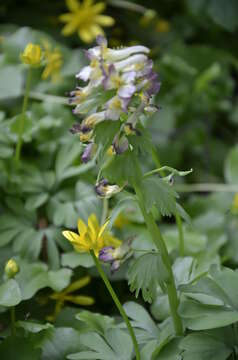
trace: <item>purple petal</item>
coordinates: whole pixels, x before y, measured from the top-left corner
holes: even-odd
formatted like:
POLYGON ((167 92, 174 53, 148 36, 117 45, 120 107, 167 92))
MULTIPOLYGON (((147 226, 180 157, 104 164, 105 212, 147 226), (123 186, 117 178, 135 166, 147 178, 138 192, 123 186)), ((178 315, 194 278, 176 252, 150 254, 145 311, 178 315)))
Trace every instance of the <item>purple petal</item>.
POLYGON ((81 159, 83 163, 86 163, 91 160, 93 153, 94 147, 94 143, 89 143, 86 147, 82 155, 81 159))
POLYGON ((100 260, 104 262, 110 262, 114 261, 113 252, 116 249, 112 246, 108 246, 103 248, 99 251, 99 260, 100 260))
POLYGON ((131 98, 132 96, 135 92, 136 91, 136 87, 135 86, 131 84, 132 85, 125 85, 119 88, 118 92, 118 96, 121 98, 131 98))

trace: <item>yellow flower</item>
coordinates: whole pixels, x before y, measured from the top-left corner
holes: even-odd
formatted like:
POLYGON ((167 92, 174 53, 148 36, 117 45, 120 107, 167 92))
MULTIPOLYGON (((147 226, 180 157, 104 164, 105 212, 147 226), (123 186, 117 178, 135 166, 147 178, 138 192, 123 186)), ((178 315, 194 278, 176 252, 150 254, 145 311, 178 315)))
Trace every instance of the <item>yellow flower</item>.
POLYGON ((19 271, 20 270, 18 265, 14 259, 10 259, 6 264, 5 267, 5 274, 6 274, 8 278, 14 278, 15 276, 19 271))
POLYGON ((50 299, 55 300, 56 302, 54 313, 51 315, 47 316, 47 320, 53 322, 63 307, 65 302, 70 302, 74 304, 85 306, 89 306, 94 304, 95 301, 92 297, 83 295, 73 295, 72 293, 84 287, 90 283, 91 279, 89 276, 86 276, 80 279, 79 279, 68 286, 67 288, 60 292, 55 292, 50 295, 50 299))
POLYGON ((125 226, 129 224, 129 220, 128 219, 124 214, 120 213, 115 220, 114 225, 116 227, 119 229, 121 229, 125 226))
POLYGON ((171 27, 169 22, 165 20, 158 20, 157 24, 156 25, 156 31, 162 33, 164 33, 169 32, 171 27))
POLYGON ((103 1, 95 4, 93 0, 84 0, 80 3, 79 1, 75 0, 66 0, 67 7, 69 8, 70 12, 60 16, 60 20, 66 24, 62 30, 63 35, 66 36, 72 35, 73 33, 77 32, 79 37, 85 42, 88 43, 92 42, 98 35, 104 35, 104 32, 101 26, 111 26, 114 24, 114 20, 111 16, 101 15, 102 11, 105 9, 106 5, 103 1))
POLYGON ((78 219, 78 234, 74 232, 66 230, 67 231, 63 231, 63 236, 67 238, 71 242, 77 252, 88 252, 92 249, 97 257, 99 252, 104 246, 112 246, 117 247, 121 245, 121 241, 112 236, 106 229, 109 222, 107 221, 104 225, 100 227, 97 218, 95 214, 91 214, 88 219, 88 226, 80 219, 78 219))
POLYGON ((237 215, 238 215, 238 194, 237 192, 234 196, 231 209, 232 214, 237 215))
POLYGON ((20 56, 21 59, 23 63, 28 65, 35 66, 40 66, 42 54, 40 46, 32 43, 29 43, 25 48, 23 53, 20 56))
POLYGON ((49 77, 51 77, 52 81, 55 82, 59 79, 60 75, 60 70, 62 66, 63 62, 62 55, 61 51, 57 48, 52 48, 51 44, 47 41, 43 41, 44 53, 44 57, 46 64, 45 68, 42 74, 42 79, 44 80, 48 78, 49 77))

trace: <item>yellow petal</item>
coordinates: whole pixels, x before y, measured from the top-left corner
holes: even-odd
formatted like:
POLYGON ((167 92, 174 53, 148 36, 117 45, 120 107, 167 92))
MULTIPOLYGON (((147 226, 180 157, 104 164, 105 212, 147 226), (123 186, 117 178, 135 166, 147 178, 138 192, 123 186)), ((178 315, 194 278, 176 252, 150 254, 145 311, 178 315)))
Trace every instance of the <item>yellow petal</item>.
POLYGON ((92 7, 92 13, 95 14, 101 13, 105 8, 106 6, 106 4, 102 2, 100 2, 96 4, 92 7))
POLYGON ((63 231, 62 233, 65 238, 74 244, 75 244, 79 243, 80 239, 80 236, 77 234, 71 231, 65 230, 67 231, 63 231))
POLYGON ((84 235, 86 232, 87 231, 87 227, 85 223, 79 218, 77 223, 78 227, 78 232, 80 235, 84 235))
POLYGON ((115 24, 115 20, 112 17, 104 15, 97 15, 95 18, 96 21, 99 25, 104 26, 111 26, 115 24))
POLYGON ((104 31, 103 30, 99 25, 95 24, 94 24, 90 26, 90 30, 93 35, 95 38, 100 35, 104 36, 102 35, 104 35, 104 31))
POLYGON ((75 22, 72 21, 70 22, 66 25, 64 26, 62 30, 62 34, 65 36, 68 36, 72 34, 77 30, 77 26, 76 26, 75 22))
POLYGON ((90 276, 86 276, 84 277, 80 279, 79 279, 68 286, 64 291, 65 294, 67 294, 75 291, 83 287, 84 287, 89 284, 91 280, 90 276))
POLYGON ((86 43, 89 43, 93 41, 95 37, 94 36, 89 29, 84 27, 85 28, 80 28, 78 32, 79 37, 86 43))
POLYGON ((102 227, 100 229, 98 236, 100 238, 104 232, 109 223, 109 221, 110 220, 106 221, 102 227))
POLYGON ((102 235, 104 242, 104 246, 114 246, 115 248, 120 246, 122 242, 120 240, 113 236, 108 232, 104 232, 103 237, 102 235))
POLYGON ((92 297, 81 295, 75 296, 73 295, 69 295, 65 297, 65 301, 69 301, 75 304, 80 305, 86 306, 93 305, 95 301, 94 300, 92 297))
POLYGON ((76 0, 66 0, 66 4, 70 11, 73 12, 77 12, 79 10, 80 6, 79 2, 76 0))
POLYGON ((93 213, 89 216, 88 221, 88 228, 89 232, 92 242, 94 242, 96 241, 99 230, 99 224, 96 215, 93 213))
POLYGON ((73 16, 71 13, 67 13, 63 14, 59 16, 59 20, 62 22, 66 22, 66 23, 71 21, 73 16))

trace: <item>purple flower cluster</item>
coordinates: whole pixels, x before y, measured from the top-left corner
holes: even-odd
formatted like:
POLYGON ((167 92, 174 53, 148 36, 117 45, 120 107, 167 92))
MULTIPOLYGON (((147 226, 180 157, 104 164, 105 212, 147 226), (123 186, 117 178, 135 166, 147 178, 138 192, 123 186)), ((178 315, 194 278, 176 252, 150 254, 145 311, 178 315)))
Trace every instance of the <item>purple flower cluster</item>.
MULTIPOLYGON (((86 51, 86 55, 90 63, 82 69, 75 77, 87 83, 85 87, 79 87, 71 93, 70 103, 76 105, 73 112, 85 117, 81 123, 74 126, 71 131, 80 135, 80 141, 87 143, 93 143, 95 125, 106 120, 116 121, 120 119, 122 114, 127 115, 123 117, 123 125, 112 144, 115 154, 120 154, 128 149, 127 130, 131 128, 132 130, 129 134, 136 134, 136 123, 138 120, 138 107, 140 113, 147 112, 153 112, 158 109, 151 104, 151 97, 159 91, 160 85, 157 74, 153 70, 153 62, 147 56, 149 49, 144 46, 134 46, 117 49, 108 48, 107 40, 100 35, 97 39, 97 46, 86 51), (104 92, 107 96, 102 96, 100 102, 96 97, 98 92, 104 92), (137 106, 133 106, 133 100, 137 97, 137 106)), ((83 162, 90 160, 92 153, 92 146, 87 146, 83 155, 83 162)))

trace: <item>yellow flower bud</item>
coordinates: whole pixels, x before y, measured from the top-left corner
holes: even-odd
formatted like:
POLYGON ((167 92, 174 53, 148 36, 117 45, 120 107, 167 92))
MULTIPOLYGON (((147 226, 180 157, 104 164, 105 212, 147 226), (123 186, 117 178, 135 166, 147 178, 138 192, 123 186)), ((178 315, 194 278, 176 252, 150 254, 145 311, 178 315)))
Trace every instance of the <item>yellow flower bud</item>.
POLYGON ((23 53, 20 56, 23 63, 28 65, 35 66, 39 66, 41 62, 42 53, 39 45, 34 45, 36 44, 29 43, 25 48, 23 53))
POLYGON ((5 267, 5 274, 6 274, 8 278, 14 278, 15 276, 19 271, 20 270, 18 265, 14 259, 10 259, 6 264, 5 267))

